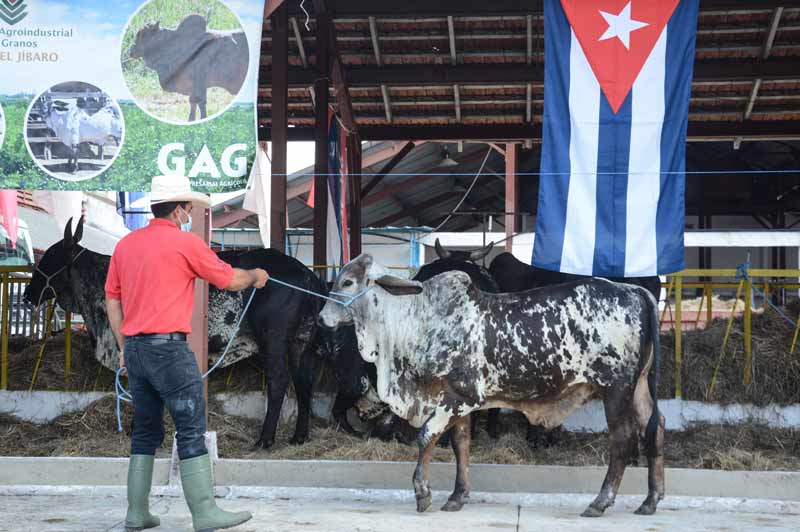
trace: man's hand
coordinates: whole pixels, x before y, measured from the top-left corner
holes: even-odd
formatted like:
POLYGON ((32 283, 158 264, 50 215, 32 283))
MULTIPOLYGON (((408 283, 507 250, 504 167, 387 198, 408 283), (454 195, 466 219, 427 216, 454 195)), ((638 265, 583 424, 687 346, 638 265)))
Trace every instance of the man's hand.
POLYGON ((251 275, 253 278, 253 285, 256 289, 260 289, 264 287, 268 281, 269 277, 268 273, 264 269, 257 268, 250 271, 251 275))
POLYGON ((120 357, 119 359, 120 369, 123 369, 122 374, 123 375, 127 374, 127 371, 125 366, 124 349, 120 351, 120 357))

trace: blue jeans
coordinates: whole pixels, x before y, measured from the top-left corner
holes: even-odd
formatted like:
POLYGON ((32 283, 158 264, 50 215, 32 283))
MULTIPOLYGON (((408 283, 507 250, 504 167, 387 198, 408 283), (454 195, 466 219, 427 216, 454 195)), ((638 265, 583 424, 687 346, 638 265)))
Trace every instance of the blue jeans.
POLYGON ((206 418, 203 381, 194 355, 186 341, 129 337, 125 341, 125 361, 134 411, 132 434, 131 454, 144 455, 154 455, 156 450, 163 443, 165 432, 163 421, 163 412, 165 405, 176 425, 178 453, 181 460, 208 454, 205 445, 206 418))

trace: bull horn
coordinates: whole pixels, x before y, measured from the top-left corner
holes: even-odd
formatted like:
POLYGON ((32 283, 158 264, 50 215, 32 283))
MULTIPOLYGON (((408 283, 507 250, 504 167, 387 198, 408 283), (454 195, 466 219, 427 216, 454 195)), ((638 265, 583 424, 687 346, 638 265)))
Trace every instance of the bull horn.
POLYGON ((438 238, 435 241, 435 250, 437 254, 440 259, 449 259, 451 256, 451 252, 447 250, 442 247, 438 238))
POLYGON ((490 242, 486 247, 470 252, 470 261, 476 262, 481 260, 487 256, 491 251, 494 245, 494 242, 490 242))
POLYGON ((83 232, 84 224, 84 217, 82 214, 72 238, 73 242, 77 244, 81 241, 83 232))
POLYGON ((73 241, 72 240, 72 232, 71 228, 72 224, 72 217, 67 222, 66 226, 65 226, 63 243, 64 247, 68 248, 72 246, 73 241))

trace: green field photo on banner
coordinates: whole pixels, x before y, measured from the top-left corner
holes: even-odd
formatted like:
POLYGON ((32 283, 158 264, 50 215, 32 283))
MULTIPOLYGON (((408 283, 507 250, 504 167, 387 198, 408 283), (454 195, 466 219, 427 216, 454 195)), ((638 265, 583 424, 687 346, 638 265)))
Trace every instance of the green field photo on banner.
POLYGON ((153 175, 181 174, 189 177, 195 189, 205 192, 225 192, 244 188, 255 157, 257 137, 255 105, 264 0, 247 0, 228 3, 222 0, 151 0, 100 5, 89 0, 78 0, 67 5, 53 0, 27 0, 25 17, 12 25, 0 19, 0 187, 30 189, 147 191, 153 175))

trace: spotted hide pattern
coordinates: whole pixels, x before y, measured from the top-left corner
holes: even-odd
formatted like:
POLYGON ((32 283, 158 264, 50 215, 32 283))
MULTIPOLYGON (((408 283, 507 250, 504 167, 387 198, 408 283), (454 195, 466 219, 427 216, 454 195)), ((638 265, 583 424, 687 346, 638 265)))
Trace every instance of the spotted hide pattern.
MULTIPOLYGON (((631 451, 629 427, 639 421, 638 433, 644 437, 646 427, 652 444, 658 422, 654 399, 648 388, 648 373, 652 364, 653 334, 657 335, 657 305, 651 294, 641 287, 591 279, 517 293, 496 294, 479 291, 464 272, 447 272, 422 283, 393 278, 368 255, 363 255, 344 268, 334 287, 337 292, 363 294, 349 308, 328 302, 321 313, 322 324, 330 328, 354 323, 362 357, 377 366, 377 393, 393 412, 421 429, 418 438, 421 454, 415 481, 419 509, 424 510, 430 503, 427 485, 428 450, 449 427, 460 427, 464 417, 474 411, 498 406, 523 411, 530 422, 553 428, 590 397, 600 396, 605 402, 612 434, 621 433, 625 452, 631 451)), ((612 481, 597 507, 605 508, 616 492, 612 481)), ((466 475, 462 470, 463 435, 461 443, 455 443, 460 478, 466 475)), ((463 504, 463 490, 457 484, 454 500, 463 504)), ((660 493, 655 486, 653 498, 660 493)))

